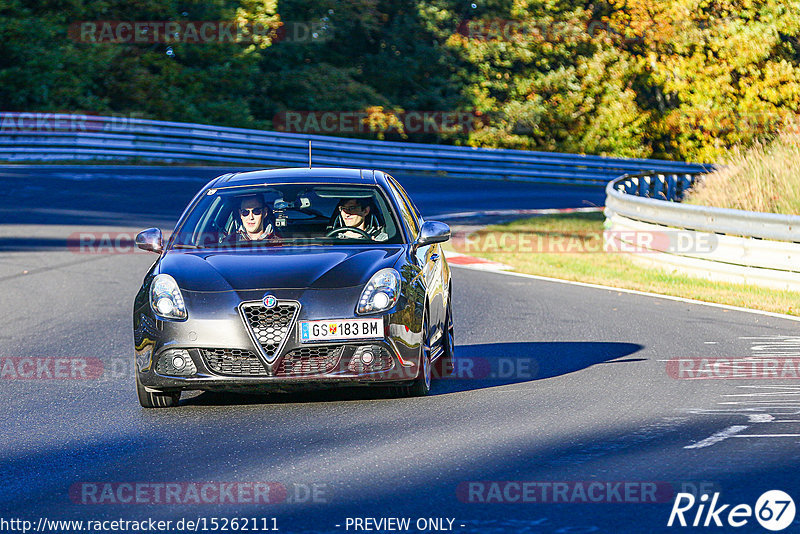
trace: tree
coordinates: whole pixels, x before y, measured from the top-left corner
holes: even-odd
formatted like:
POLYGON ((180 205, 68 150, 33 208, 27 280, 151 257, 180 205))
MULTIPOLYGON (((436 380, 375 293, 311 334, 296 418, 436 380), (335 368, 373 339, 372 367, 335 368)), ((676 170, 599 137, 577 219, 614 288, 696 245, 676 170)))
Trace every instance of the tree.
POLYGON ((800 108, 800 2, 777 0, 673 0, 655 3, 644 0, 614 0, 615 12, 607 19, 623 38, 624 49, 641 60, 642 75, 638 93, 643 106, 655 113, 654 136, 657 155, 674 155, 681 158, 714 161, 733 145, 771 136, 788 120, 793 120, 800 108))

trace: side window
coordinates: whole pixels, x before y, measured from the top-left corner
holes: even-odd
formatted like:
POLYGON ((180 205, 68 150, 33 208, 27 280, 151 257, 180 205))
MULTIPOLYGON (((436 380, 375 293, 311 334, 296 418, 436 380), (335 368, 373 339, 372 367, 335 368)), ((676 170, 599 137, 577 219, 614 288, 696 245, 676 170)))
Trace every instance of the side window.
POLYGON ((424 220, 422 218, 418 210, 402 186, 392 177, 387 175, 390 181, 397 189, 411 211, 413 215, 417 221, 418 228, 424 220))
POLYGON ((419 232, 418 222, 411 209, 403 196, 400 192, 394 180, 389 180, 388 182, 393 196, 395 197, 396 201, 400 208, 401 216, 404 220, 411 233, 411 238, 415 240, 419 232))

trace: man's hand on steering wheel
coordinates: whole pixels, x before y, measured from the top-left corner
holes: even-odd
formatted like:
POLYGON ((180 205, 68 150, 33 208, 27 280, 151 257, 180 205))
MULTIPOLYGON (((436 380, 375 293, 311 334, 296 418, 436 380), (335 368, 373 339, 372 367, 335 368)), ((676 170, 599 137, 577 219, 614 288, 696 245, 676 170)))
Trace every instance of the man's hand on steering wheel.
POLYGON ((337 228, 330 231, 326 234, 326 237, 332 237, 339 234, 343 235, 340 237, 356 238, 360 238, 362 237, 370 240, 373 238, 367 232, 359 228, 353 227, 349 227, 345 226, 343 227, 337 228), (356 234, 352 236, 346 234, 351 233, 356 234))

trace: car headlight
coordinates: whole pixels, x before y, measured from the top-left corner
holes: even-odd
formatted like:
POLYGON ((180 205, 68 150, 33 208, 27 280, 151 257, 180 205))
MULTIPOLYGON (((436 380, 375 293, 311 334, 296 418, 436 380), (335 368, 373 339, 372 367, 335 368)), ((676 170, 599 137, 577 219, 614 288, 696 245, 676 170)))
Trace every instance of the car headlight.
POLYGON ((150 305, 152 310, 159 318, 171 320, 184 320, 188 317, 185 307, 183 298, 180 290, 174 278, 167 274, 160 274, 155 277, 151 283, 150 294, 150 305))
POLYGON ((393 307, 399 298, 401 281, 400 275, 397 270, 390 268, 386 268, 380 270, 374 274, 366 285, 360 296, 357 308, 357 314, 369 314, 387 310, 393 307))

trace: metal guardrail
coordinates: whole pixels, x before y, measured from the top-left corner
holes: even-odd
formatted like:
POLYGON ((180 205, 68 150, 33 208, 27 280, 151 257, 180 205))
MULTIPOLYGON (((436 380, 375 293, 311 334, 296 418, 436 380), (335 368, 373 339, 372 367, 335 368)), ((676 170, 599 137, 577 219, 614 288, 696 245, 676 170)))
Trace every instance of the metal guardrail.
POLYGON ((494 149, 392 142, 287 133, 139 119, 68 114, 15 113, 0 113, 0 161, 147 160, 169 162, 210 162, 278 167, 307 165, 308 140, 313 142, 313 165, 377 168, 393 172, 436 173, 457 177, 593 184, 606 184, 606 217, 612 230, 644 232, 690 231, 695 239, 713 236, 716 244, 712 251, 680 251, 658 248, 639 255, 653 263, 713 279, 749 282, 781 288, 800 290, 800 217, 688 205, 679 203, 698 175, 711 170, 709 166, 647 159, 629 159, 505 149, 494 149))
POLYGON ((780 289, 800 291, 800 217, 684 204, 680 203, 685 193, 701 173, 664 174, 652 172, 643 174, 624 175, 610 182, 606 188, 606 224, 613 239, 625 239, 626 231, 633 240, 637 233, 650 233, 649 246, 637 249, 633 255, 650 264, 671 268, 676 271, 713 280, 748 283, 780 289), (680 238, 685 246, 676 246, 676 238, 680 238), (662 236, 658 240, 651 236, 662 236))
POLYGON ((660 224, 664 226, 755 238, 793 242, 800 242, 800 216, 793 216, 682 204, 683 195, 689 188, 700 173, 670 174, 651 174, 625 175, 609 183, 606 188, 606 206, 608 210, 633 219, 660 224))
POLYGON ((0 161, 124 160, 131 159, 172 162, 220 162, 277 167, 307 165, 308 140, 313 142, 313 165, 376 168, 392 172, 442 173, 454 177, 470 177, 550 182, 554 181, 593 184, 604 184, 621 173, 648 170, 667 173, 707 171, 704 165, 646 159, 630 159, 504 149, 494 149, 381 141, 265 131, 140 119, 61 114, 10 113, 0 113, 0 161))

